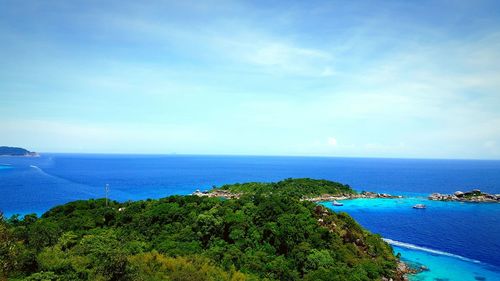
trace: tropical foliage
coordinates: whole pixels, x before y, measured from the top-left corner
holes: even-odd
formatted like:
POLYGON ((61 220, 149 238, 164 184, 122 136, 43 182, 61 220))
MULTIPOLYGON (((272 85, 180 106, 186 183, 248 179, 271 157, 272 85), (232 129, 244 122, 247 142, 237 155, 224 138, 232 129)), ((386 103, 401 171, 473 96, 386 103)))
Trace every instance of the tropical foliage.
MULTIPOLYGON (((39 218, 34 215, 0 220, 0 278, 14 280, 234 280, 379 280, 383 277, 395 278, 396 259, 393 255, 390 247, 377 236, 366 231, 345 213, 335 213, 313 203, 299 200, 305 192, 322 193, 325 189, 338 188, 340 192, 352 192, 348 187, 335 183, 305 179, 293 180, 289 179, 275 184, 265 184, 261 187, 273 192, 253 192, 236 200, 191 196, 173 196, 162 199, 120 203, 111 201, 107 207, 104 200, 77 201, 53 208, 39 218)), ((250 185, 223 186, 222 188, 244 190, 250 185)))
POLYGON ((313 180, 306 178, 300 178, 298 179, 286 179, 282 181, 273 183, 251 182, 249 183, 225 185, 219 188, 214 188, 214 190, 226 190, 234 193, 257 194, 279 193, 294 197, 313 196, 328 194, 332 195, 349 194, 355 194, 356 192, 347 185, 326 180, 313 180))

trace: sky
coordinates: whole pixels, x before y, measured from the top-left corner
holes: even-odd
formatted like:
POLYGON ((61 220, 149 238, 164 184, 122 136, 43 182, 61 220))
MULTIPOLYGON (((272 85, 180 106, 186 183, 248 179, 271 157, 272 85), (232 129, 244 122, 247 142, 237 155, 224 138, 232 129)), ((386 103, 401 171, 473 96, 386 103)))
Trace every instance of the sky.
POLYGON ((500 1, 417 0, 413 1, 74 1, 0 1, 0 145, 20 146, 38 152, 285 155, 361 157, 444 158, 500 159, 500 1))

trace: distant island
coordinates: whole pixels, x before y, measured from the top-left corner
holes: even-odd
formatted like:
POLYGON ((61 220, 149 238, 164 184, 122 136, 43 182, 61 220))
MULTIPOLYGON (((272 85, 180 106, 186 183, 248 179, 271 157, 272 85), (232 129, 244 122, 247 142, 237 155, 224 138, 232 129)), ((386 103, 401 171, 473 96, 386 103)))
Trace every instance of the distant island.
POLYGON ((12 156, 31 157, 37 157, 40 155, 36 152, 32 152, 23 148, 17 147, 0 146, 0 156, 12 156))

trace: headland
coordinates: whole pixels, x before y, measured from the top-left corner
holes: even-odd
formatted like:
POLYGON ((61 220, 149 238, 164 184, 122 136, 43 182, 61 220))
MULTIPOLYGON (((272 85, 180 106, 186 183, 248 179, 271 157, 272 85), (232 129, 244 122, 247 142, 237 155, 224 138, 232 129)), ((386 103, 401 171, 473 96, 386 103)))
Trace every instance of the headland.
POLYGON ((32 152, 28 150, 23 148, 17 147, 0 146, 0 156, 6 156, 25 157, 39 157, 40 155, 36 152, 32 152))

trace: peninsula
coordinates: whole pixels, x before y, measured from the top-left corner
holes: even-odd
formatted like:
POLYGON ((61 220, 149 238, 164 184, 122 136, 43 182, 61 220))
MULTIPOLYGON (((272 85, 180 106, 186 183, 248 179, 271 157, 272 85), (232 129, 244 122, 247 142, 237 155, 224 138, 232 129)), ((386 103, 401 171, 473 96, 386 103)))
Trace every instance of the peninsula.
POLYGON ((0 156, 8 156, 27 157, 38 157, 39 155, 38 153, 34 152, 32 152, 23 148, 17 147, 0 146, 0 156))
POLYGON ((285 280, 389 280, 400 281, 405 280, 404 274, 409 272, 394 254, 391 247, 378 235, 370 233, 347 214, 334 212, 322 206, 301 199, 305 196, 315 196, 326 193, 334 195, 355 193, 349 186, 324 180, 302 179, 288 179, 274 183, 253 183, 226 185, 219 189, 241 194, 232 200, 202 196, 172 196, 156 200, 130 201, 123 203, 101 199, 82 200, 55 207, 39 217, 27 214, 23 219, 16 217, 5 219, 0 216, 0 244, 5 246, 0 259, 3 263, 0 273, 0 279, 17 280, 198 280, 202 281, 285 280))

